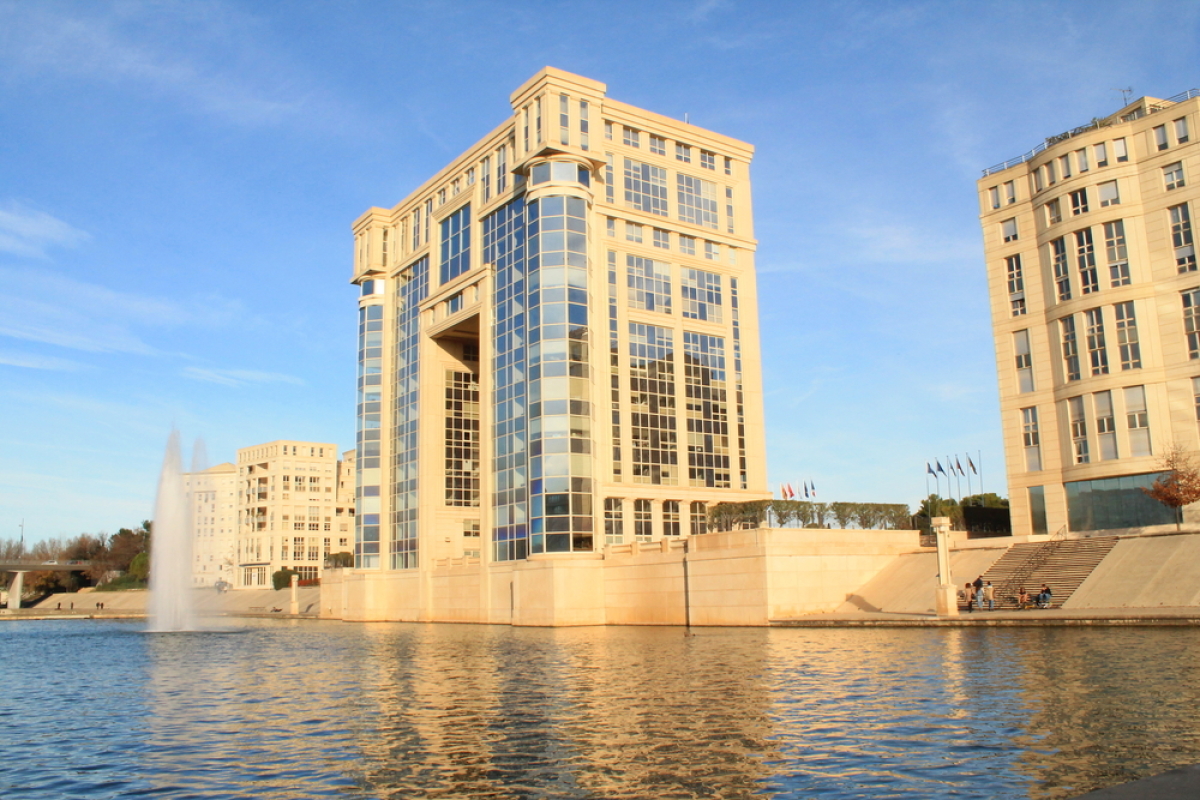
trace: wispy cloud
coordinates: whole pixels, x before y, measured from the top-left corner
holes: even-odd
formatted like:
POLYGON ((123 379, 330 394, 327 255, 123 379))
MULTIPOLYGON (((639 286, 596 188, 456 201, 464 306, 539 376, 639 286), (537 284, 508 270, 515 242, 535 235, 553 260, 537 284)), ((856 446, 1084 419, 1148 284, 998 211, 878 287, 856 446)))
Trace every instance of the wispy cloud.
POLYGON ((0 207, 0 252, 26 257, 46 258, 49 247, 73 247, 90 238, 88 234, 44 212, 29 208, 13 200, 0 207))
POLYGON ((52 371, 74 371, 84 367, 79 362, 48 356, 0 351, 0 365, 22 368, 52 371))
POLYGON ((312 93, 294 85, 298 68, 273 63, 263 44, 259 21, 248 13, 223 3, 130 5, 120 4, 72 5, 0 2, 0 63, 8 62, 10 80, 14 75, 51 73, 87 80, 134 85, 181 103, 192 109, 244 124, 275 124, 311 112, 312 93))
POLYGON ((218 326, 238 315, 238 304, 216 297, 194 299, 185 304, 171 300, 125 292, 40 271, 0 268, 0 332, 0 336, 52 345, 91 353, 128 353, 146 355, 160 354, 160 350, 143 339, 142 329, 169 328, 183 325, 218 326))
POLYGON ((299 378, 285 374, 250 370, 233 370, 213 369, 197 367, 186 367, 181 374, 186 378, 233 387, 239 387, 249 384, 278 383, 284 383, 296 385, 304 385, 304 381, 299 378))

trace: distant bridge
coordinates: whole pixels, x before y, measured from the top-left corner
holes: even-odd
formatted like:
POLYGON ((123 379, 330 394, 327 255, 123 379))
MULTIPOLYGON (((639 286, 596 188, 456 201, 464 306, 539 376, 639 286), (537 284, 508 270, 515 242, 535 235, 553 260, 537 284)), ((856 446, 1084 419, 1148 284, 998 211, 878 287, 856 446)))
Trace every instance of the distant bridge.
POLYGON ((26 572, 58 571, 63 572, 88 570, 92 563, 88 561, 74 561, 60 562, 56 560, 42 561, 12 560, 10 561, 0 561, 0 573, 13 572, 16 576, 9 590, 9 599, 8 606, 10 610, 20 608, 24 576, 26 572))

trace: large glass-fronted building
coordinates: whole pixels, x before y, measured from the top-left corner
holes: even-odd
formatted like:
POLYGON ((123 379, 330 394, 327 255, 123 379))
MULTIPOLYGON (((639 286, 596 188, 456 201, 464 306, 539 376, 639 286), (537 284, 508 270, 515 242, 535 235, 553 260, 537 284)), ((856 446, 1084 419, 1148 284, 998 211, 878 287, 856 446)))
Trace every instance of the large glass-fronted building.
POLYGON ((703 533, 707 508, 714 503, 767 497, 749 171, 753 149, 745 143, 608 99, 602 83, 546 67, 511 95, 511 115, 498 127, 391 209, 371 208, 355 222, 354 282, 359 286, 356 567, 361 570, 399 571, 600 553, 607 546, 703 533))

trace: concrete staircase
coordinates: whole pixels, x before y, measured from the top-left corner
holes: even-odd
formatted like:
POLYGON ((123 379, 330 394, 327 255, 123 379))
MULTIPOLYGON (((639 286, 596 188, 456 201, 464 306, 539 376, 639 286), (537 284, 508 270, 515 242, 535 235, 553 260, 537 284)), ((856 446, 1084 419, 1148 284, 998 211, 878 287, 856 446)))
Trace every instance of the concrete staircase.
POLYGON ((1026 588, 1032 602, 1043 584, 1048 585, 1053 593, 1051 608, 1061 607, 1118 542, 1117 537, 1098 537, 1085 539, 1067 539, 1057 538, 1044 542, 1015 544, 983 576, 984 581, 991 581, 996 588, 995 595, 997 608, 1016 608, 1019 589, 1026 588))

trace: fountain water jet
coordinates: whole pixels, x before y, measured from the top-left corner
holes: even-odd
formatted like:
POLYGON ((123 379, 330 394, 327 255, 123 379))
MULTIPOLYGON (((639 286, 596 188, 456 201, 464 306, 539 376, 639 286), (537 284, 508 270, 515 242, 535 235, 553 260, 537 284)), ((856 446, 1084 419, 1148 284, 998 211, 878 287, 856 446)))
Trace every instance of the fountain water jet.
POLYGON ((179 431, 173 429, 168 440, 157 493, 153 523, 149 606, 151 631, 160 632, 197 630, 193 591, 191 587, 192 557, 192 544, 188 504, 182 476, 182 462, 179 431))

